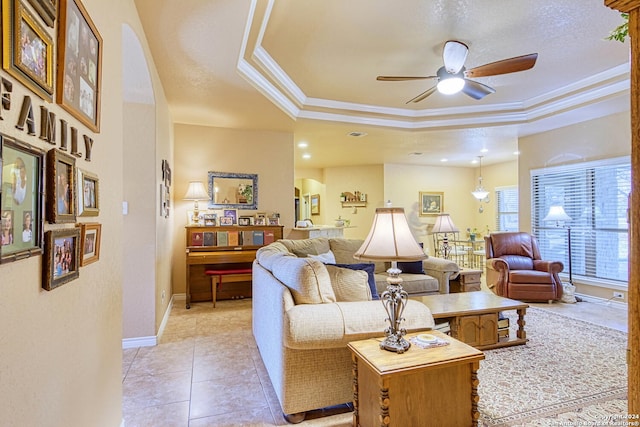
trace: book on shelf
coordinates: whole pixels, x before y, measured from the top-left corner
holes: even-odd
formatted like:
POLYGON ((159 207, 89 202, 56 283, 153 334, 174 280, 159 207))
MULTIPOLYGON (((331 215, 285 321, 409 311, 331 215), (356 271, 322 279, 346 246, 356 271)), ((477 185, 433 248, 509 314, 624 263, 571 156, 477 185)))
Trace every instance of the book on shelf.
POLYGON ((217 246, 228 246, 228 232, 226 231, 218 231, 216 235, 217 239, 217 246))
POLYGON ((215 246, 215 233, 213 232, 204 232, 203 235, 203 246, 215 246))
POLYGON ((203 246, 203 232, 195 232, 191 234, 191 246, 203 246))
POLYGON ((262 231, 254 231, 253 234, 253 241, 254 245, 256 245, 260 246, 264 244, 264 232, 262 231))
POLYGON ((249 246, 250 246, 254 245, 253 240, 253 231, 242 230, 242 245, 249 246))
POLYGON ((266 245, 274 242, 275 240, 275 235, 273 231, 264 230, 264 237, 263 241, 264 245, 266 245))
POLYGON ((509 329, 507 328, 503 329, 498 329, 498 340, 501 341, 508 340, 509 336, 509 329))
POLYGON ((231 246, 235 246, 239 245, 239 236, 238 231, 234 230, 227 231, 228 235, 228 245, 231 246))
POLYGON ((508 329, 510 325, 509 320, 509 318, 503 317, 504 318, 499 318, 498 321, 497 325, 498 329, 508 329))
POLYGON ((443 322, 435 323, 434 327, 433 328, 434 330, 447 334, 451 333, 450 332, 450 324, 447 320, 443 322))

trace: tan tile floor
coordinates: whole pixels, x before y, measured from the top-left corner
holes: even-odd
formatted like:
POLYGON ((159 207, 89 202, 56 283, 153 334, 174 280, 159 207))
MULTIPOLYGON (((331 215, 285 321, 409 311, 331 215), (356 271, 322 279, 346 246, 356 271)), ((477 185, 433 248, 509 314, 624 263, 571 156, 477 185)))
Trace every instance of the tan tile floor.
MULTIPOLYGON (((210 303, 194 303, 189 311, 184 308, 184 301, 175 301, 160 344, 154 347, 145 347, 123 350, 123 414, 126 427, 140 427, 273 426, 288 425, 282 416, 280 407, 253 339, 251 329, 251 299, 219 301, 215 310, 210 303)), ((555 311, 566 316, 577 318, 621 330, 627 331, 627 317, 626 306, 597 300, 586 299, 578 304, 544 303, 531 305, 555 311)), ((300 426, 351 426, 352 417, 347 408, 339 408, 333 412, 325 411, 310 415, 300 426)))

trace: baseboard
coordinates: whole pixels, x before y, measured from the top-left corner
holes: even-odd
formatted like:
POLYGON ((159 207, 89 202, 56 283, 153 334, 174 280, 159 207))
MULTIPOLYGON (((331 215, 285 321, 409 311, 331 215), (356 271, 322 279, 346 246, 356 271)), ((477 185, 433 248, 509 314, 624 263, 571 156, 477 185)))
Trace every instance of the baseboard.
POLYGON ((153 346, 157 345, 163 333, 169 318, 173 304, 175 300, 181 300, 180 295, 182 295, 182 299, 186 299, 186 294, 180 294, 176 295, 173 295, 165 311, 163 318, 156 336, 152 336, 131 338, 127 338, 122 340, 122 348, 124 349, 140 347, 153 346))
POLYGON ((613 300, 614 299, 607 299, 590 295, 585 294, 575 293, 575 296, 587 301, 594 303, 611 305, 621 309, 628 309, 628 305, 626 302, 613 300))

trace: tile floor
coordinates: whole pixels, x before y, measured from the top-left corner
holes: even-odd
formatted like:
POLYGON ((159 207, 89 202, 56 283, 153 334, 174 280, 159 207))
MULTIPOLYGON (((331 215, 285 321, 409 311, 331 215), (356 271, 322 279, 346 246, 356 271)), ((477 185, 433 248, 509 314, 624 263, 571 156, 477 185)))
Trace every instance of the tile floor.
MULTIPOLYGON (((126 427, 278 426, 288 425, 282 416, 278 402, 251 333, 251 299, 237 300, 219 301, 215 309, 208 303, 195 303, 190 310, 185 310, 184 301, 177 300, 174 304, 160 344, 154 347, 145 347, 123 350, 123 415, 126 427)), ((621 330, 627 331, 627 311, 624 305, 585 298, 583 302, 575 304, 543 303, 530 305, 555 311, 566 316, 577 318, 621 330)), ((326 411, 312 415, 299 426, 351 426, 352 416, 341 407, 333 413, 326 411)))

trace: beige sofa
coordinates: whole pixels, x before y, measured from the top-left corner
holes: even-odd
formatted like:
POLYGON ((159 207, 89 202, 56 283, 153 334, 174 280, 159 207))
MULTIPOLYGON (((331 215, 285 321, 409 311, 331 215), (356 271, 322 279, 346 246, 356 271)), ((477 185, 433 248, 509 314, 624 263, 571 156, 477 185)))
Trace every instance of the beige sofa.
MULTIPOLYGON (((381 336, 388 325, 386 313, 380 301, 371 300, 367 273, 327 265, 305 254, 325 254, 327 248, 335 249, 336 262, 344 261, 348 251, 355 252, 361 242, 342 239, 326 239, 320 238, 295 241, 280 240, 258 250, 253 266, 252 327, 259 351, 286 418, 291 422, 302 422, 306 411, 340 404, 352 401, 352 378, 350 354, 346 346, 351 341, 381 336)), ((427 306, 410 299, 405 310, 403 327, 409 332, 433 328, 433 319, 427 306)))

